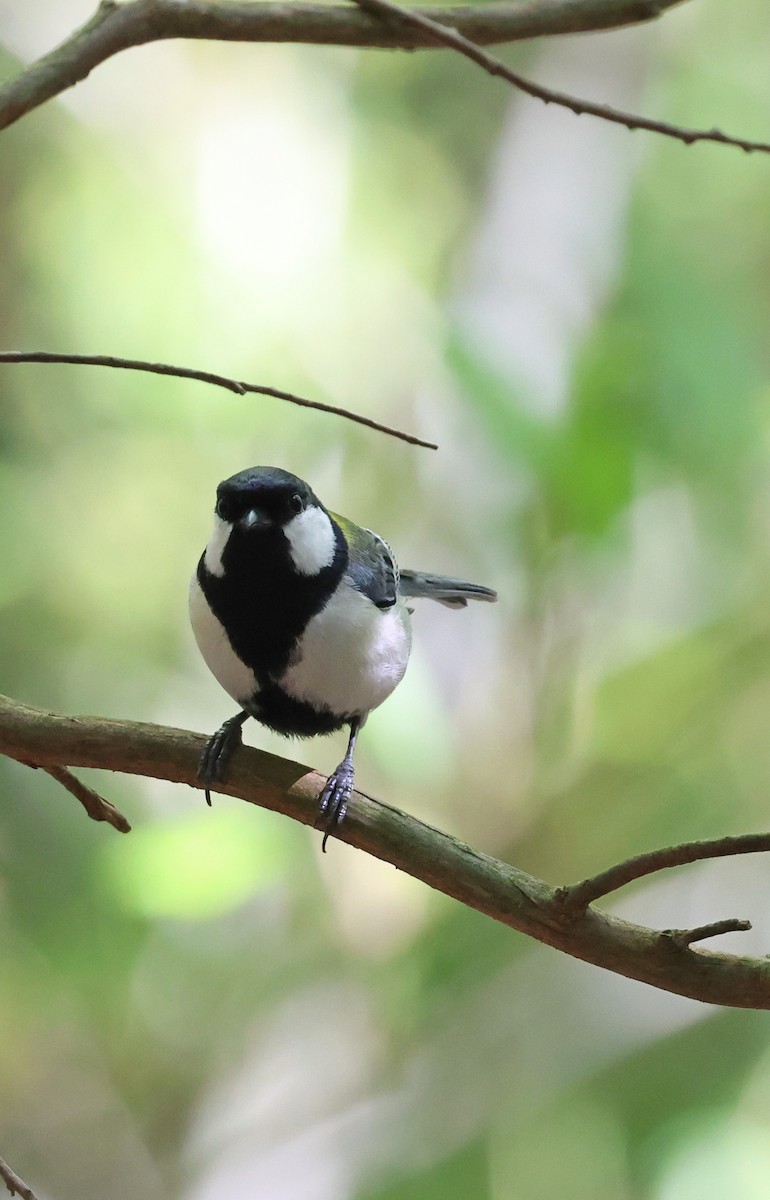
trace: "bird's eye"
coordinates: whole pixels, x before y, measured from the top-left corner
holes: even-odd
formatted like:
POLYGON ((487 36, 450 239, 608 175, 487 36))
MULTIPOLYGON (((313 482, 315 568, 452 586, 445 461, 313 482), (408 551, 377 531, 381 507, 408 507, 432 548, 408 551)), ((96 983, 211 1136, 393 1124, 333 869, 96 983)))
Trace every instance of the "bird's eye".
POLYGON ((302 498, 297 492, 290 497, 289 504, 292 511, 296 514, 298 514, 302 512, 304 508, 304 503, 302 498))
POLYGON ((232 505, 228 498, 224 497, 220 497, 217 501, 215 509, 216 515, 225 521, 229 521, 233 514, 232 505))

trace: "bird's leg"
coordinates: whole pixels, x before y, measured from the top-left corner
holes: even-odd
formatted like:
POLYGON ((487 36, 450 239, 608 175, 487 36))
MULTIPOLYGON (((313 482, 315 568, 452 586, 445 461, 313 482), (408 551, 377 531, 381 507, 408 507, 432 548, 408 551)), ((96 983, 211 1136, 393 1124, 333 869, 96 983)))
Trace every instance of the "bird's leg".
POLYGON ((316 825, 324 828, 324 836, 322 842, 322 851, 325 852, 327 839, 341 824, 345 817, 349 800, 353 790, 354 776, 353 755, 358 734, 363 723, 363 718, 355 718, 350 724, 350 734, 346 753, 342 761, 328 779, 318 798, 318 813, 316 825))
POLYGON ((249 715, 246 711, 242 711, 226 721, 209 739, 201 757, 198 770, 198 778, 204 785, 207 805, 211 805, 210 789, 213 784, 224 781, 232 754, 242 742, 241 727, 249 715))

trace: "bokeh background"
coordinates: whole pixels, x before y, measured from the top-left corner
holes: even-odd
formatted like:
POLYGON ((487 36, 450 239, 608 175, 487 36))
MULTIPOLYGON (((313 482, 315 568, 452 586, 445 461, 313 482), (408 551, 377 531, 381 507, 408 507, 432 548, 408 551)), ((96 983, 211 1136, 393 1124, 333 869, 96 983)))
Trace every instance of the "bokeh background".
MULTIPOLYGON (((538 106, 446 52, 416 54, 171 43, 130 51, 2 135, 0 321, 2 346, 154 358, 223 372, 348 406, 440 442, 439 453, 413 448, 329 416, 179 381, 78 367, 0 366, 0 500, 3 512, 0 637, 1 690, 42 707, 214 729, 233 707, 199 661, 186 620, 186 581, 207 537, 216 482, 254 462, 281 464, 308 479, 327 504, 386 534, 404 564, 461 574, 499 588, 500 605, 455 613, 430 605, 416 613, 415 654, 403 686, 367 726, 357 763, 362 787, 551 882, 570 882, 629 854, 678 840, 765 829, 770 819, 770 159, 717 146, 684 146, 538 106)), ((44 1199, 357 1200, 765 1200, 770 1169, 770 1028, 766 1014, 715 1010, 604 973, 536 945, 338 843, 321 859, 317 835, 273 814, 169 785, 102 775, 95 782, 134 822, 128 838, 94 822, 52 781, 5 760, 0 767, 0 1151, 44 1199)), ((506 59, 558 88, 679 122, 770 139, 770 11, 764 0, 745 0, 734 13, 712 0, 694 0, 646 28, 505 49, 506 59)), ((767 859, 696 865, 613 897, 612 910, 662 928, 748 915, 756 929, 722 944, 762 954, 770 948, 767 859)), ((80 0, 0 4, 3 77, 54 44, 90 12, 80 0)), ((247 739, 327 770, 340 758, 340 738, 291 746, 252 726, 247 739)))

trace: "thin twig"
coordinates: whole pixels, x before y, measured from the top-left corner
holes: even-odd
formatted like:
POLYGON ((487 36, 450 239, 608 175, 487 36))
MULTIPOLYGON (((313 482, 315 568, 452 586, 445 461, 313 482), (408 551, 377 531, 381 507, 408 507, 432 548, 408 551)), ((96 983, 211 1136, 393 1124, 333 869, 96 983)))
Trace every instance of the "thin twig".
MULTIPOLYGON (((742 1008, 770 1009, 770 960, 703 950, 696 954, 672 953, 671 942, 660 933, 590 908, 580 913, 564 909, 554 888, 516 868, 496 860, 398 810, 355 792, 345 821, 335 837, 394 866, 460 902, 547 945, 611 971, 701 1001, 742 1008)), ((202 787, 196 773, 206 738, 185 731, 132 722, 65 717, 0 697, 0 754, 43 764, 97 767, 202 787)), ((317 798, 326 778, 303 765, 242 746, 235 753, 221 791, 312 826, 317 816, 317 798)))
POLYGON ((718 129, 704 130, 692 129, 627 113, 602 104, 586 101, 532 82, 523 77, 456 30, 438 22, 424 12, 405 9, 387 0, 354 0, 363 10, 379 14, 384 18, 421 29, 435 38, 437 42, 457 51, 480 66, 491 75, 502 78, 519 90, 545 103, 567 108, 576 115, 591 115, 625 127, 630 130, 644 129, 689 144, 701 141, 707 141, 739 147, 747 152, 755 151, 770 153, 770 143, 752 141, 725 134, 718 129))
POLYGON ((733 932, 743 932, 751 930, 751 921, 739 919, 725 919, 693 928, 680 930, 674 929, 661 931, 661 936, 678 949, 686 949, 694 942, 733 932))
POLYGON ((11 1196, 18 1196, 25 1200, 38 1200, 35 1194, 1 1157, 0 1159, 0 1177, 5 1183, 11 1196))
POLYGON ((55 765, 40 767, 43 771, 56 780, 80 802, 90 817, 95 821, 106 822, 122 833, 131 832, 131 826, 127 819, 116 807, 78 779, 66 767, 55 765))
MULTIPOLYGON (((277 42, 398 48, 403 49, 434 48, 437 40, 418 27, 388 25, 349 5, 271 2, 221 4, 219 0, 126 0, 122 3, 102 2, 93 16, 62 43, 0 87, 0 129, 5 128, 35 108, 85 79, 94 68, 114 55, 132 47, 173 38, 260 43, 277 42)), ((428 14, 444 25, 460 29, 477 43, 505 42, 526 38, 612 28, 651 20, 683 0, 529 0, 525 2, 495 2, 431 8, 428 14)))
POLYGON ((221 387, 237 394, 256 393, 283 400, 304 408, 313 409, 340 416, 351 421, 411 444, 431 449, 438 449, 437 445, 344 408, 318 401, 312 401, 289 392, 263 385, 249 383, 206 371, 160 363, 114 356, 94 355, 61 354, 43 351, 0 351, 0 363, 16 364, 29 363, 87 365, 139 371, 200 381, 221 387))
POLYGON ((597 900, 625 886, 633 881, 662 870, 708 859, 745 854, 770 851, 770 832, 759 834, 733 835, 715 839, 691 842, 648 852, 632 857, 576 884, 558 890, 557 899, 565 911, 581 912, 597 900))

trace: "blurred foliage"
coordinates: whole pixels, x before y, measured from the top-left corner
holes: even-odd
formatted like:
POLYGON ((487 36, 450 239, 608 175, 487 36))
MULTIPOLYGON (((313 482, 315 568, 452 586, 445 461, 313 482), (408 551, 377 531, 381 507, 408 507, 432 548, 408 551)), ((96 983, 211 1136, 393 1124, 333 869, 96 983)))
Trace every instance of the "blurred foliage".
MULTIPOLYGON (((417 611, 414 658, 403 686, 367 726, 358 761, 361 786, 552 882, 569 882, 627 855, 675 840, 766 828, 770 777, 770 382, 770 163, 726 148, 672 144, 533 106, 451 56, 169 43, 120 55, 72 92, 3 133, 0 311, 3 345, 174 360, 341 403, 440 441, 437 456, 317 413, 162 378, 63 366, 1 367, 0 496, 6 531, 0 586, 2 690, 46 707, 213 729, 231 709, 198 658, 186 623, 186 580, 206 538, 215 483, 244 466, 271 461, 307 477, 327 504, 386 534, 404 563, 462 574, 499 587, 497 609, 417 611)), ((317 836, 273 815, 155 783, 94 774, 136 827, 127 839, 91 822, 51 779, 7 761, 0 768, 0 1151, 43 1197, 316 1200, 721 1200, 766 1194, 770 1047, 764 1014, 711 1011, 557 956, 337 844, 321 859, 317 836)), ((683 6, 648 28, 502 52, 548 81, 680 122, 767 138, 769 11, 753 0, 732 20, 705 0, 683 6)), ((750 914, 756 930, 729 947, 766 952, 770 925, 762 861, 704 864, 639 886, 612 906, 633 919, 666 927, 750 914)), ((52 43, 48 22, 69 6, 42 2, 4 31, 3 76, 52 43)), ((328 770, 339 759, 340 738, 293 747, 254 726, 247 737, 328 770)))

